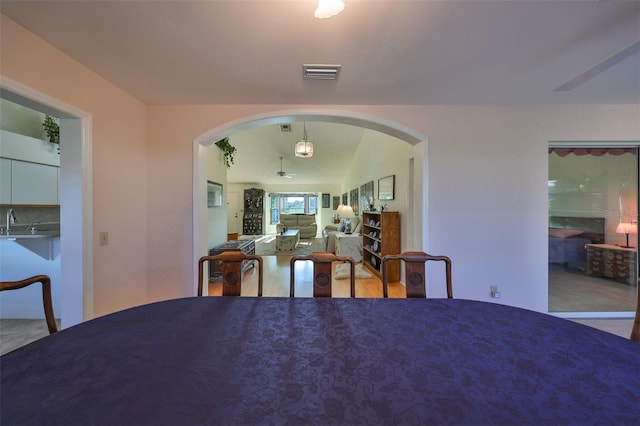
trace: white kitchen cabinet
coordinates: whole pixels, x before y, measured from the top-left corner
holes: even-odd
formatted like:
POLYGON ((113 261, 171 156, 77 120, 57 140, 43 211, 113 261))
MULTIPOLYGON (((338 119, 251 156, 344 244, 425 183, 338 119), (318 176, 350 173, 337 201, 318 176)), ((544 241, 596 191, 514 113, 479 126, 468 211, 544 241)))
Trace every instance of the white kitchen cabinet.
POLYGON ((59 167, 13 160, 11 166, 11 204, 59 205, 58 182, 58 171, 59 167))
POLYGON ((0 158, 0 204, 11 204, 11 165, 12 161, 4 158, 0 158))

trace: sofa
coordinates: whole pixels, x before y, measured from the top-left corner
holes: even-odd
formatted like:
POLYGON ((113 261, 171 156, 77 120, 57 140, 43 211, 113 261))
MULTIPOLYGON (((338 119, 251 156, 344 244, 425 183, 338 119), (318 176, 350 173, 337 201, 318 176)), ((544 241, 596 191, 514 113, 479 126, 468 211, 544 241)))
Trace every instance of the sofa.
MULTIPOLYGON (((322 233, 325 245, 325 252, 335 253, 336 249, 336 236, 347 231, 346 226, 347 220, 343 218, 338 225, 326 225, 322 233)), ((359 235, 361 231, 362 221, 360 217, 353 217, 348 219, 351 227, 350 234, 355 235, 359 235)))
POLYGON ((291 230, 295 229, 299 230, 300 238, 307 239, 315 238, 317 234, 317 227, 315 215, 297 214, 280 214, 280 221, 276 226, 277 233, 280 233, 286 229, 291 230))

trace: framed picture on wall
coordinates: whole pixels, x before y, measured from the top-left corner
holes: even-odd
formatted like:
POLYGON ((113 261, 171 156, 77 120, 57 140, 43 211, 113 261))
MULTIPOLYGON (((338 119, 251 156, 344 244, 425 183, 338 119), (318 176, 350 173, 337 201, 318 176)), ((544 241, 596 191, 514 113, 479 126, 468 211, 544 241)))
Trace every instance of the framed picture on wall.
POLYGON ((333 210, 337 210, 339 205, 340 205, 340 196, 333 196, 333 210))
POLYGON ((369 181, 360 187, 360 203, 363 207, 363 209, 368 209, 373 204, 374 200, 374 181, 369 181))
POLYGON ((221 207, 223 200, 223 185, 212 181, 207 181, 207 204, 208 208, 217 207, 221 207))
POLYGON ((342 203, 343 205, 347 205, 348 203, 348 192, 347 194, 346 192, 342 194, 342 203))
POLYGON ((386 177, 380 178, 378 181, 378 199, 382 201, 389 200, 394 200, 395 175, 391 175, 386 177))
POLYGON ((322 208, 330 208, 330 194, 326 193, 323 193, 322 196, 322 208))
POLYGON ((352 207, 353 211, 356 215, 358 215, 359 209, 359 189, 355 188, 350 191, 350 206, 352 207))

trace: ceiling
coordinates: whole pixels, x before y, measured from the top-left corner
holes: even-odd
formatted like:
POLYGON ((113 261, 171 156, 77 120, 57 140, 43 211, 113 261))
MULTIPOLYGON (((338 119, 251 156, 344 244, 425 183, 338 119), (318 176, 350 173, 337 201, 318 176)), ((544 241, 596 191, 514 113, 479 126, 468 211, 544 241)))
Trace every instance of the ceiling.
MULTIPOLYGON (((385 0, 345 0, 345 10, 333 18, 321 20, 314 18, 315 0, 282 1, 153 0, 114 1, 86 0, 65 1, 1 0, 0 11, 84 65, 147 104, 302 104, 306 105, 571 104, 579 103, 640 104, 640 2, 611 0, 517 0, 497 1, 477 0, 419 1, 385 0), (302 78, 302 64, 341 64, 340 73, 336 81, 311 81, 302 78), (553 91, 571 80, 582 83, 566 91, 553 91)), ((278 155, 273 166, 270 160, 242 167, 247 174, 265 163, 270 165, 261 174, 279 171, 278 155)), ((276 129, 263 131, 291 144, 287 150, 292 158, 293 144, 276 129)), ((356 131, 353 138, 340 139, 345 146, 360 140, 356 131)), ((308 136, 320 138, 325 131, 318 128, 308 136)), ((311 161, 296 169, 311 173, 311 161)), ((230 170, 230 182, 236 171, 235 166, 230 170)), ((258 173, 242 179, 258 179, 258 173)), ((298 141, 302 132, 294 133, 298 141)))

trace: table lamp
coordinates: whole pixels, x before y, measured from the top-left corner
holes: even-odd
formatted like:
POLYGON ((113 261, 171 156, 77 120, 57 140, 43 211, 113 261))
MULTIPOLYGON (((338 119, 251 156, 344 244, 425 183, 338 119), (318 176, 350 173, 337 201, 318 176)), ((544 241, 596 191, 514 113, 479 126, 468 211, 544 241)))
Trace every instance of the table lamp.
POLYGON ((621 234, 626 234, 626 244, 623 248, 630 248, 629 241, 629 234, 637 234, 637 223, 619 223, 616 229, 616 233, 621 234))
POLYGON ((339 215, 341 218, 345 218, 345 231, 343 231, 347 234, 351 234, 351 218, 355 217, 354 211, 353 211, 352 207, 348 205, 344 205, 342 209, 340 210, 339 215))

